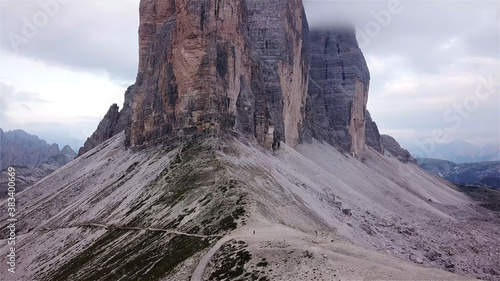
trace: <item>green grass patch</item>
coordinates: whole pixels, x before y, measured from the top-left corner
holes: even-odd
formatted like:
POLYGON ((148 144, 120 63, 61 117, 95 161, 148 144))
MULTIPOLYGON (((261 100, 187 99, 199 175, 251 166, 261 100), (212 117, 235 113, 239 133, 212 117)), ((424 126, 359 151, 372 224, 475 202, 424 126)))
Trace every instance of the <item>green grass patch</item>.
POLYGON ((117 280, 126 276, 125 280, 158 280, 172 272, 175 267, 194 254, 209 246, 209 239, 180 235, 175 235, 158 232, 141 232, 115 229, 109 231, 98 239, 85 250, 54 271, 49 273, 43 280, 117 280))

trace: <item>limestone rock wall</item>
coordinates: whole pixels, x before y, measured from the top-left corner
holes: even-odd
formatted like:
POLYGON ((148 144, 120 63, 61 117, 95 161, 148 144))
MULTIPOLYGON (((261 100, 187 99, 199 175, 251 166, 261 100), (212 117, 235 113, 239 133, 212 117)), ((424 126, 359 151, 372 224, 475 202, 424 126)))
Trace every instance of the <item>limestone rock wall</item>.
POLYGON ((98 129, 85 145, 83 152, 87 151, 113 134, 126 130, 126 146, 137 147, 180 141, 198 134, 215 135, 228 132, 254 137, 266 147, 277 147, 281 140, 292 146, 313 138, 326 141, 342 151, 360 155, 367 145, 384 152, 377 127, 366 109, 370 76, 364 57, 358 46, 353 27, 338 27, 310 32, 301 0, 280 0, 272 1, 250 0, 176 0, 170 1, 142 0, 140 4, 139 63, 136 83, 127 90, 123 107, 110 129, 98 129))
MULTIPOLYGON (((252 53, 262 70, 263 78, 262 88, 257 92, 256 100, 265 102, 270 125, 273 129, 277 139, 284 141, 293 146, 299 143, 305 111, 305 104, 307 93, 308 74, 310 65, 310 54, 309 31, 307 20, 300 0, 284 0, 270 1, 248 0, 249 20, 249 27, 253 46, 252 53)), ((265 112, 258 112, 258 119, 266 119, 265 112)), ((257 124, 258 131, 262 131, 261 124, 257 124)))
POLYGON ((356 40, 354 27, 338 27, 328 30, 311 31, 311 46, 312 60, 309 81, 306 118, 307 125, 304 134, 305 139, 313 137, 317 139, 326 141, 341 150, 358 156, 364 150, 366 143, 366 108, 370 76, 366 62, 356 40))
POLYGON ((143 0, 140 5, 141 19, 139 31, 140 50, 139 69, 131 104, 130 125, 126 131, 127 142, 131 146, 141 146, 168 141, 198 133, 215 133, 229 130, 254 136, 263 143, 272 146, 280 141, 288 141, 292 146, 299 143, 299 134, 302 129, 307 88, 309 63, 307 50, 308 28, 301 0, 262 1, 250 0, 241 1, 219 0, 215 1, 201 0, 189 0, 165 1, 143 0))
POLYGON ((378 128, 376 124, 372 119, 370 114, 368 110, 366 110, 365 115, 366 113, 365 131, 366 145, 367 145, 373 148, 377 151, 381 153, 384 153, 384 148, 382 142, 381 136, 379 132, 378 128))
POLYGON ((117 127, 120 117, 119 107, 114 103, 109 109, 105 116, 100 122, 95 132, 88 138, 84 144, 84 146, 80 148, 78 152, 78 156, 82 155, 90 150, 113 136, 117 133, 123 130, 123 129, 117 127))

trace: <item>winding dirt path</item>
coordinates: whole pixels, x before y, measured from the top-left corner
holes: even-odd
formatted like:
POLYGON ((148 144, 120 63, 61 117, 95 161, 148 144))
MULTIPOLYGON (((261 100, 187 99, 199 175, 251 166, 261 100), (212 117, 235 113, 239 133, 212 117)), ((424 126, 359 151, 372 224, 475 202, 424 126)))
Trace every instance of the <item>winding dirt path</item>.
POLYGON ((191 277, 191 281, 201 281, 203 276, 203 274, 209 262, 212 257, 220 248, 223 244, 232 239, 237 238, 231 235, 230 235, 224 237, 217 242, 200 260, 191 277))
POLYGON ((97 223, 83 223, 81 224, 72 225, 65 227, 54 227, 56 228, 48 227, 42 228, 42 230, 52 230, 65 229, 83 227, 94 227, 103 228, 107 230, 112 229, 130 230, 139 231, 149 231, 162 232, 180 235, 195 237, 203 238, 214 237, 221 237, 221 235, 204 235, 196 234, 181 232, 171 229, 152 228, 150 227, 145 228, 141 227, 128 226, 112 225, 108 225, 97 223))
POLYGON ((204 272, 209 262, 213 256, 220 248, 225 243, 234 239, 243 239, 247 241, 253 240, 264 241, 271 239, 297 238, 306 236, 307 235, 297 230, 293 230, 284 226, 277 224, 267 222, 265 223, 250 224, 237 230, 223 237, 201 258, 192 275, 190 281, 202 281, 204 272))

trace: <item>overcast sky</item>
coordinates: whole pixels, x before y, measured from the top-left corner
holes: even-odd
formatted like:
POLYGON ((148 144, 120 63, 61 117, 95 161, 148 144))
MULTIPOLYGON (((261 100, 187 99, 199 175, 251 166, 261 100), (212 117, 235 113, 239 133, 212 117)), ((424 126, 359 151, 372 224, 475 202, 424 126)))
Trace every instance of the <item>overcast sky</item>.
MULTIPOLYGON (((406 146, 429 145, 433 142, 467 141, 479 145, 489 144, 498 145, 500 137, 499 50, 499 19, 500 9, 499 0, 487 1, 304 1, 310 27, 329 26, 348 19, 356 26, 358 39, 367 61, 371 74, 368 108, 382 133, 392 135, 406 146)), ((112 103, 122 105, 125 88, 134 83, 138 60, 137 33, 139 21, 138 6, 140 0, 92 1, 62 0, 20 1, 1 0, 0 83, 0 127, 9 130, 20 128, 38 135, 51 142, 64 137, 83 140, 91 134, 112 103)))

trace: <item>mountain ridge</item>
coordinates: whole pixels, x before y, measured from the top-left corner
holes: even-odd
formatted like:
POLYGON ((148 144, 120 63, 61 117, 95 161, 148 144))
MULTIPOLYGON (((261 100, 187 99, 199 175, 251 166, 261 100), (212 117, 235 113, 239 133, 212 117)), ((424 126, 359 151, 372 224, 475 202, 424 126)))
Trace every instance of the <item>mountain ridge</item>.
POLYGON ((436 175, 458 184, 465 184, 483 186, 487 186, 496 188, 500 188, 500 161, 490 161, 471 163, 455 163, 451 161, 427 158, 417 158, 417 163, 423 168, 436 175))
MULTIPOLYGON (((252 139, 244 142, 233 138, 217 138, 194 141, 178 147, 158 146, 138 151, 128 150, 122 145, 125 138, 123 131, 18 195, 22 210, 18 218, 20 243, 33 246, 21 248, 19 254, 23 256, 18 266, 22 275, 19 280, 29 280, 34 276, 43 276, 42 281, 57 278, 108 280, 112 278, 133 278, 139 274, 155 280, 189 280, 197 261, 224 235, 249 244, 242 249, 252 256, 244 272, 253 272, 250 266, 266 256, 275 272, 286 272, 290 267, 283 268, 278 261, 287 256, 289 251, 310 252, 312 257, 292 255, 293 260, 320 265, 325 258, 313 247, 320 238, 328 261, 336 250, 327 250, 330 246, 341 247, 346 255, 351 256, 362 247, 369 257, 379 250, 400 257, 384 265, 390 267, 404 266, 429 278, 456 280, 463 277, 426 269, 422 272, 403 259, 465 274, 473 274, 474 270, 484 272, 478 275, 488 279, 489 270, 498 266, 498 261, 486 254, 480 255, 481 263, 471 263, 471 247, 482 253, 500 251, 493 236, 484 236, 481 242, 475 240, 476 231, 494 233, 494 223, 499 218, 479 207, 447 183, 425 172, 414 164, 404 163, 369 149, 365 153, 363 162, 344 154, 327 144, 315 141, 292 148, 285 144, 275 152, 264 149, 252 139), (186 242, 195 247, 160 275, 156 269, 148 273, 131 265, 158 251, 165 257, 171 256, 175 251, 174 240, 181 245, 186 242), (265 231, 268 227, 290 231, 294 234, 284 252, 272 255, 279 247, 265 248, 260 243, 277 243, 284 240, 265 231), (68 185, 58 185, 64 178, 68 185), (142 249, 140 242, 151 246, 142 249), (135 252, 132 256, 117 253, 135 252), (469 228, 466 224, 474 224, 474 231, 469 228), (257 244, 251 239, 263 239, 257 244), (55 234, 58 239, 47 239, 55 234), (116 262, 105 262, 113 257, 116 262), (254 229, 259 235, 253 237, 254 229), (359 246, 347 247, 351 243, 359 246), (65 246, 59 247, 60 240, 65 246)), ((380 269, 381 275, 365 275, 357 271, 343 270, 338 260, 330 273, 345 278, 387 277, 396 273, 395 269, 380 269)), ((203 272, 209 276, 216 273, 217 268, 207 267, 203 272)), ((329 274, 326 267, 308 275, 329 274)), ((226 254, 218 258, 231 261, 231 253, 226 254)), ((221 242, 225 249, 234 242, 221 242)), ((375 267, 384 268, 381 264, 368 263, 375 267)), ((259 274, 272 279, 274 274, 259 274)))
POLYGON ((65 145, 61 151, 56 143, 50 145, 44 140, 35 135, 32 135, 20 129, 4 132, 0 127, 0 170, 1 174, 0 181, 0 198, 7 197, 8 171, 8 167, 12 167, 16 169, 17 190, 19 191, 33 184, 71 161, 77 155, 69 145, 65 145))
POLYGON ((412 144, 410 143, 405 143, 406 146, 415 158, 428 158, 448 160, 457 163, 468 163, 490 161, 500 161, 500 145, 490 145, 478 146, 465 141, 454 141, 449 143, 437 143, 427 147, 421 147, 417 145, 417 143, 412 144))
POLYGON ((32 135, 20 129, 4 132, 0 127, 0 170, 3 170, 11 166, 20 166, 33 167, 40 166, 44 164, 55 164, 59 167, 70 161, 76 154, 69 145, 65 145, 61 151, 56 143, 49 144, 44 140, 35 135, 32 135), (63 156, 67 156, 65 161, 61 162, 63 156))
MULTIPOLYGON (((79 157, 36 184, 16 194, 18 259, 16 280, 193 280, 420 279, 454 280, 497 279, 500 266, 499 213, 485 208, 459 191, 454 185, 421 169, 393 138, 384 149, 384 140, 366 109, 369 84, 369 72, 351 28, 333 28, 329 31, 309 31, 302 1, 218 0, 181 0, 169 1, 141 0, 139 38, 140 58, 136 83, 127 89, 122 110, 113 104, 79 157)), ((6 225, 0 231, 3 238, 9 235, 6 225)), ((0 268, 6 272, 7 263, 2 263, 0 268)), ((0 213, 5 223, 7 214, 0 213)))

